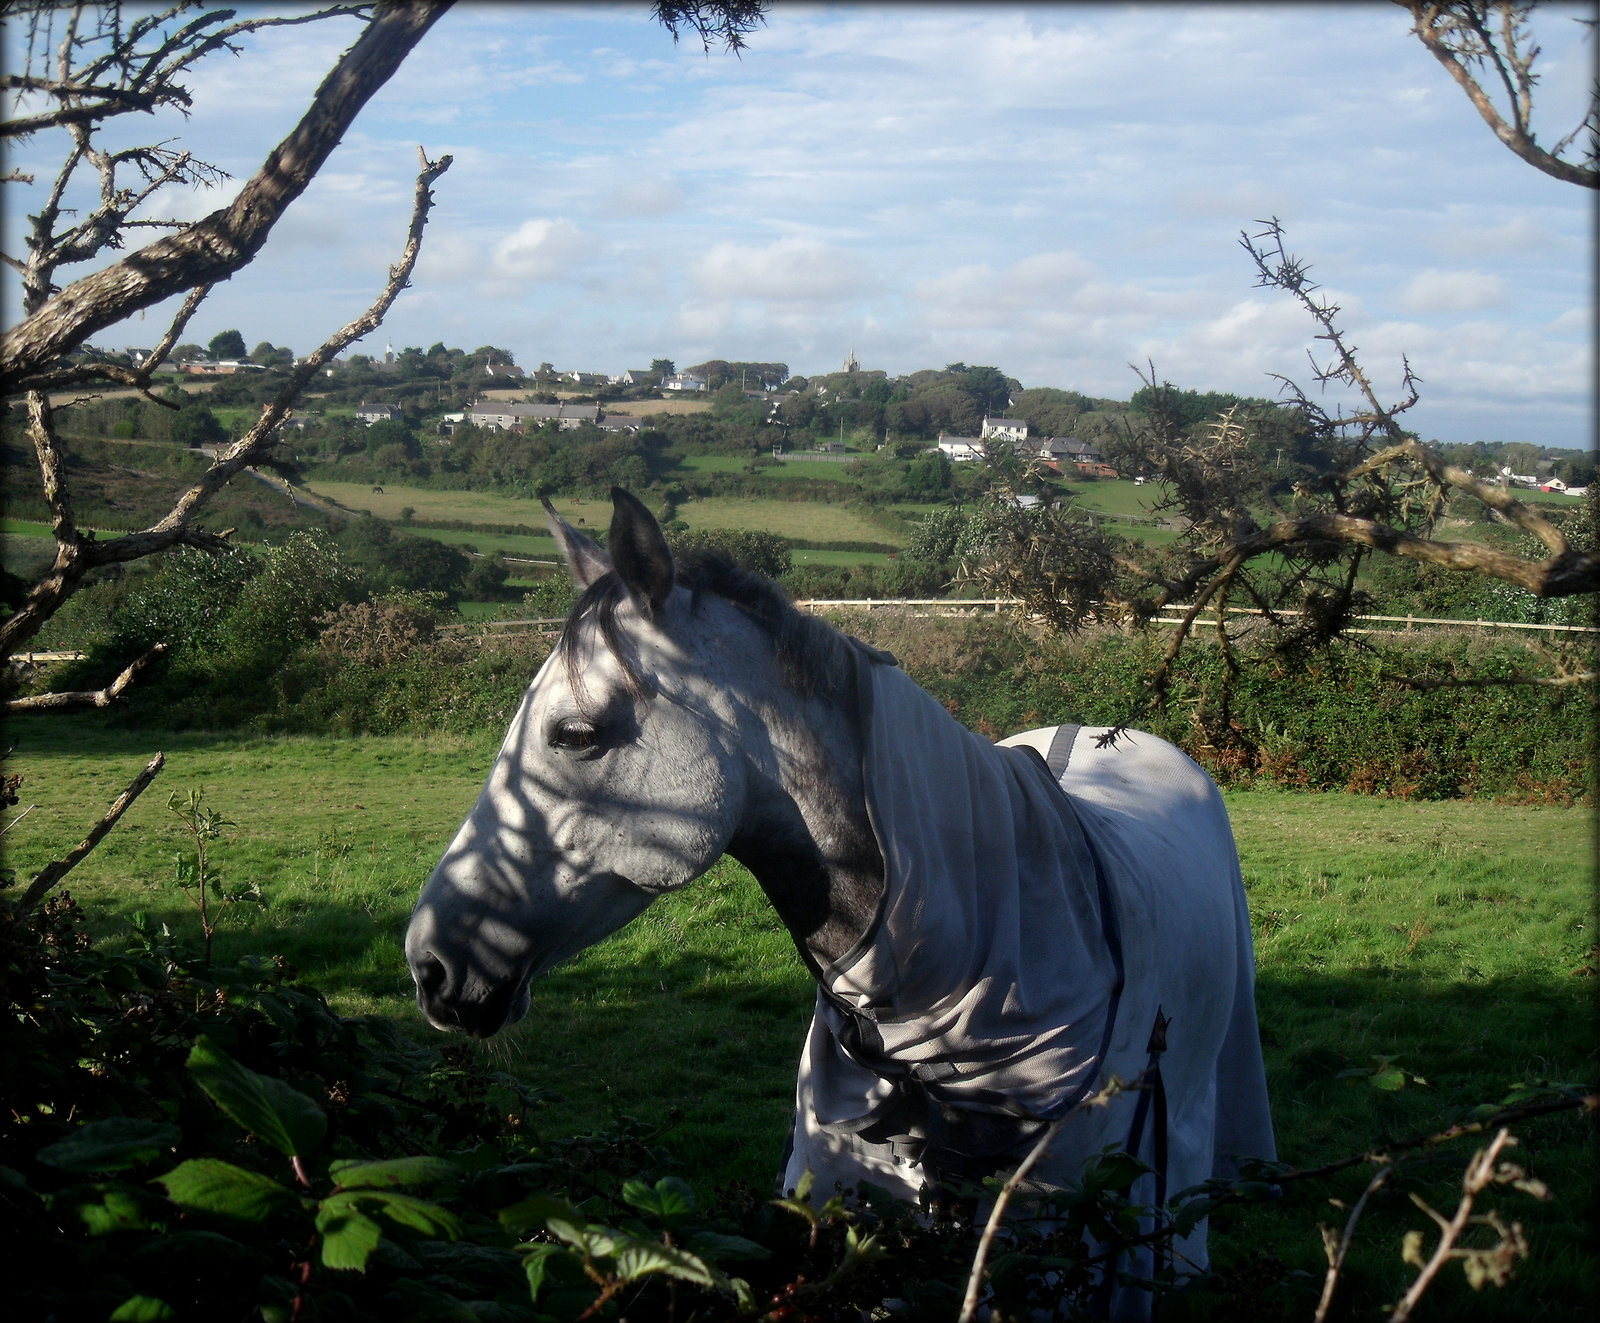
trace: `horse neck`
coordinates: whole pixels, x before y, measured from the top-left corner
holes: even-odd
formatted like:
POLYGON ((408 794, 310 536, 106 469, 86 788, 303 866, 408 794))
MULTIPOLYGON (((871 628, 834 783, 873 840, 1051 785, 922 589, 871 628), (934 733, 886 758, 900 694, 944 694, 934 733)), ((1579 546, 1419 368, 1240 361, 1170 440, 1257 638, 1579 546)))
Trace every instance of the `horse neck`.
POLYGON ((752 872, 789 930, 813 974, 844 955, 872 925, 883 893, 885 867, 867 812, 861 760, 864 735, 857 720, 856 683, 853 675, 840 700, 789 695, 766 711, 766 726, 775 756, 771 765, 755 774, 747 812, 727 851, 752 872))

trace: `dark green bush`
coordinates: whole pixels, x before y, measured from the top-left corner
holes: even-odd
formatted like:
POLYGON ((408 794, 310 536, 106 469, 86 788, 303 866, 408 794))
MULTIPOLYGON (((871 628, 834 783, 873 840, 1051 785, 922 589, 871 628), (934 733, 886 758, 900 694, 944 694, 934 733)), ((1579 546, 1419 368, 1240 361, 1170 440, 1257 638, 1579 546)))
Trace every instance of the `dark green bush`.
MULTIPOLYGON (((1227 724, 1219 728, 1220 655, 1214 645, 1195 643, 1184 653, 1165 710, 1139 715, 1133 724, 1179 744, 1224 784, 1261 784, 1311 790, 1345 790, 1410 798, 1489 796, 1541 802, 1570 802, 1589 794, 1588 745, 1593 701, 1575 686, 1547 690, 1516 686, 1418 691, 1387 681, 1390 670, 1416 675, 1510 675, 1537 664, 1525 649, 1461 634, 1431 634, 1386 645, 1383 653, 1342 648, 1304 662, 1270 658, 1247 667, 1236 683, 1227 724)), ((1141 712, 1145 685, 1167 638, 1100 633, 1063 641, 1013 627, 1000 620, 939 621, 876 613, 851 620, 846 628, 894 652, 907 670, 965 724, 995 737, 1068 720, 1095 725, 1114 725, 1141 712)))

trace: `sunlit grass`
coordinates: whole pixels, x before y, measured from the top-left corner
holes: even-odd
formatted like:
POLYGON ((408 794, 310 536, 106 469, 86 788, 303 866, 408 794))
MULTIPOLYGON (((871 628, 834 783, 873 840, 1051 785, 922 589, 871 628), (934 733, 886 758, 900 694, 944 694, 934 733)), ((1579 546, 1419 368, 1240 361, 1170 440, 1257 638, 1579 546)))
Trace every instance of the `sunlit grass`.
MULTIPOLYGON (((1441 1127, 1521 1081, 1586 1079, 1592 1072, 1593 823, 1587 810, 1250 791, 1228 793, 1257 935, 1258 1003, 1282 1158, 1309 1167, 1381 1141, 1441 1127), (1391 1094, 1339 1075, 1388 1056, 1421 1080, 1391 1094)), ((12 768, 26 774, 20 807, 41 806, 7 838, 8 862, 23 879, 79 838, 158 747, 167 750, 168 769, 68 883, 106 941, 125 941, 130 914, 141 909, 197 942, 193 907, 169 882, 182 837, 164 802, 171 791, 196 786, 236 824, 215 855, 226 878, 260 884, 266 908, 237 907, 222 916, 219 956, 280 951, 327 990, 341 1011, 386 1014, 421 1035, 400 943, 418 889, 478 793, 502 734, 350 739, 106 732, 93 717, 11 723, 12 768)), ((698 1184, 743 1180, 763 1189, 775 1170, 792 1110, 795 1063, 814 994, 789 938, 749 875, 729 861, 536 984, 528 1020, 480 1050, 519 1073, 547 1097, 546 1128, 577 1131, 624 1113, 672 1127, 664 1140, 698 1184)), ((1559 1302, 1583 1299, 1589 1156, 1584 1125, 1570 1116, 1525 1125, 1519 1157, 1557 1190, 1547 1206, 1517 1198, 1509 1213, 1526 1225, 1554 1317, 1575 1316, 1559 1302)), ((1326 1197, 1356 1198, 1365 1175, 1354 1171, 1331 1185, 1293 1186, 1276 1206, 1217 1218, 1213 1237, 1223 1257, 1264 1250, 1318 1277, 1323 1259, 1316 1221, 1339 1220, 1326 1197)), ((1378 1203, 1348 1272, 1351 1300, 1394 1299, 1400 1233, 1420 1216, 1402 1196, 1378 1203)), ((1453 1207, 1461 1161, 1426 1168, 1415 1187, 1437 1207, 1453 1207)), ((1457 1287, 1447 1289, 1451 1317, 1493 1317, 1497 1298, 1457 1287)))

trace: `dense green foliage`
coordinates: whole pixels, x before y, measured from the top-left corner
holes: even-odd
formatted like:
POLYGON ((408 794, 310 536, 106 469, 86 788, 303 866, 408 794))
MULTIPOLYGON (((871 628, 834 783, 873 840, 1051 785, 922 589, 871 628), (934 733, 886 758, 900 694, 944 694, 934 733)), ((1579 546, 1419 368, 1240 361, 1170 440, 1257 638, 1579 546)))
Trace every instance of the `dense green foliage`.
MULTIPOLYGON (((1530 692, 1515 686, 1474 691, 1468 702, 1455 690, 1418 691, 1387 682, 1391 669, 1417 675, 1510 674, 1527 666, 1527 654, 1518 646, 1482 642, 1468 635, 1395 638, 1383 650, 1338 650, 1310 660, 1286 658, 1238 676, 1225 730, 1218 730, 1215 699, 1223 661, 1215 648, 1201 644, 1187 652, 1166 709, 1141 717, 1137 724, 1182 746, 1224 784, 1258 784, 1310 790, 1344 789, 1409 798, 1488 796, 1566 803, 1590 794, 1589 743, 1593 722, 1592 699, 1576 687, 1530 692)), ((851 631, 893 651, 910 674, 967 725, 995 737, 1071 718, 1085 724, 1114 725, 1139 708, 1161 640, 1106 633, 1063 641, 979 619, 965 622, 912 621, 892 613, 873 613, 844 622, 851 631)))
MULTIPOLYGON (((460 1050, 417 1048, 380 1017, 341 1017, 281 959, 246 959, 227 969, 198 969, 166 934, 143 928, 134 951, 108 955, 85 941, 71 896, 61 896, 29 924, 0 911, 6 1002, 0 1050, 9 1085, 7 1117, 0 1127, 0 1233, 29 1270, 12 1286, 11 1308, 59 1320, 463 1318, 504 1323, 601 1315, 624 1288, 633 1317, 659 1317, 682 1308, 705 1320, 770 1315, 843 1321, 894 1297, 922 1315, 953 1313, 976 1241, 968 1204, 952 1199, 925 1219, 868 1188, 807 1205, 808 1186, 776 1204, 735 1186, 702 1210, 691 1185, 676 1174, 645 1181, 629 1174, 670 1162, 634 1124, 568 1141, 541 1138, 531 1096, 511 1075, 476 1068, 460 1050)), ((1128 1232, 1128 1187, 1146 1168, 1117 1155, 1103 1160, 1078 1190, 1049 1201, 1056 1227, 1044 1234, 1025 1221, 991 1275, 996 1304, 1023 1308, 1090 1297, 1094 1261, 1079 1244, 1084 1229, 1114 1243, 1128 1232)), ((1254 1181, 1239 1190, 1259 1199, 1269 1187, 1254 1181)), ((1201 1199, 1182 1226, 1212 1205, 1201 1199)))

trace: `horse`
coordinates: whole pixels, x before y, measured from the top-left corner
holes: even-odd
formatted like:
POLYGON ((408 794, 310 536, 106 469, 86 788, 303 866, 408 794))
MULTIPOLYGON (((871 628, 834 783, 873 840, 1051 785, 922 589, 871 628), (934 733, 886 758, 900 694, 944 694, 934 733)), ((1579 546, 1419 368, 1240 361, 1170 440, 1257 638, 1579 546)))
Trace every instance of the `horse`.
MULTIPOLYGON (((1107 1149, 1123 1148, 1150 1166, 1155 1199, 1233 1171, 1234 1159, 1276 1157, 1255 1013, 1251 928, 1237 854, 1222 798, 1207 774, 1171 744, 1135 731, 1106 742, 1101 728, 1043 728, 994 744, 964 728, 884 654, 795 607, 781 587, 713 552, 674 559, 655 519, 637 498, 616 487, 606 550, 546 507, 553 535, 581 593, 551 654, 528 687, 479 798, 422 889, 404 941, 421 1011, 435 1027, 486 1037, 526 1015, 532 978, 626 925, 659 896, 687 885, 728 853, 754 874, 817 984, 815 1013, 800 1056, 794 1122, 780 1187, 793 1192, 808 1169, 819 1197, 866 1180, 910 1201, 940 1182, 973 1181, 1014 1168, 1048 1125, 1061 1122, 1033 1178, 1063 1188, 1107 1149), (1105 1090, 1112 1077, 1141 1087, 1105 1090)), ((1175 1261, 1205 1267, 1205 1222, 1174 1242, 1175 1261)))

